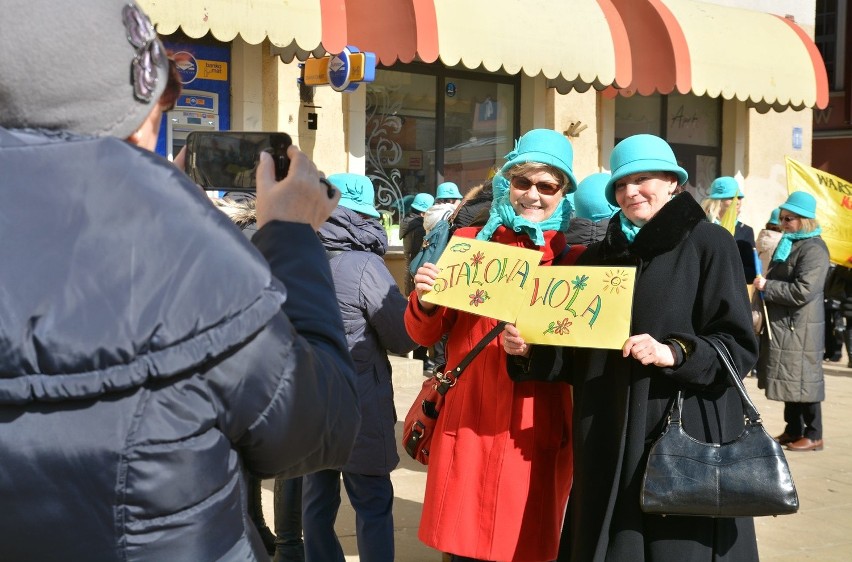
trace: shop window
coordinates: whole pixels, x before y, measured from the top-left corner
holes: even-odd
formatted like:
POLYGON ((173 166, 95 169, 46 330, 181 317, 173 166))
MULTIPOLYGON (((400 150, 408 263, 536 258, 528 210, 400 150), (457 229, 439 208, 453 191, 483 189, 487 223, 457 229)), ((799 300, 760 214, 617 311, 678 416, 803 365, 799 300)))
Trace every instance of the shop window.
POLYGON ((841 30, 846 18, 847 0, 817 0, 816 4, 815 27, 815 42, 823 58, 828 76, 829 88, 834 91, 843 89, 844 79, 844 34, 841 30))
POLYGON ((462 193, 487 179, 495 167, 513 147, 519 126, 518 119, 519 81, 517 77, 502 77, 491 73, 459 72, 427 65, 413 65, 377 70, 375 82, 367 84, 365 149, 366 173, 372 180, 376 190, 376 203, 385 220, 392 246, 400 243, 395 237, 396 227, 416 194, 422 192, 434 194, 437 184, 447 180, 457 183, 462 193))
POLYGON ((672 147, 680 165, 689 172, 689 180, 685 188, 699 201, 705 197, 710 184, 720 173, 721 139, 721 101, 717 99, 687 95, 674 94, 666 96, 661 95, 617 97, 615 108, 615 143, 634 134, 646 133, 657 135, 667 140, 672 147))

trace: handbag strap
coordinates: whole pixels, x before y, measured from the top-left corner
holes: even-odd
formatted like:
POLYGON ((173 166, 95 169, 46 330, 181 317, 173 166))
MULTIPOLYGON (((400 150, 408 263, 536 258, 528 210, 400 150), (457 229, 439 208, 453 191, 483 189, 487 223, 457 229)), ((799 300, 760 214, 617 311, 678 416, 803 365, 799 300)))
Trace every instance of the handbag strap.
POLYGON ((722 341, 716 338, 711 337, 706 339, 715 349, 723 365, 726 369, 733 386, 736 388, 740 396, 745 414, 751 423, 762 421, 755 405, 748 395, 746 390, 738 373, 733 360, 728 349, 722 341))
MULTIPOLYGON (((705 339, 716 351, 720 361, 727 373, 732 385, 738 392, 740 396, 744 413, 749 423, 757 423, 761 422, 761 417, 755 405, 748 395, 740 377, 739 376, 734 362, 726 345, 720 340, 714 337, 709 337, 705 339)), ((670 423, 681 425, 681 413, 683 401, 683 394, 682 390, 678 390, 676 398, 670 413, 670 423)))
POLYGON ((455 385, 462 372, 487 345, 500 333, 507 322, 501 321, 490 330, 482 339, 462 360, 454 370, 441 373, 437 373, 435 376, 437 380, 436 389, 443 396, 451 387, 455 385))

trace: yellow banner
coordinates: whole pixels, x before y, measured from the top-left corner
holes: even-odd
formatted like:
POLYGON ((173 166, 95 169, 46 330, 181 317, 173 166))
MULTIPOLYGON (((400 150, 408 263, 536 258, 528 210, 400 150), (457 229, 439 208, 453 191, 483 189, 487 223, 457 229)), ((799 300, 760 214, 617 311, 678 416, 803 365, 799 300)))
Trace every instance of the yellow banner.
POLYGON ((432 291, 423 296, 424 301, 500 320, 514 322, 522 305, 526 284, 536 272, 543 254, 539 251, 453 236, 436 264, 441 269, 432 291))
POLYGON ((527 286, 523 307, 515 324, 526 342, 539 344, 613 349, 620 349, 629 335, 636 269, 632 267, 588 266, 554 266, 539 269, 527 286))
POLYGON ((813 195, 817 200, 816 217, 822 229, 821 237, 828 247, 831 261, 848 267, 852 258, 852 184, 838 177, 801 163, 787 157, 786 162, 787 183, 788 193, 795 191, 804 191, 813 195))
POLYGON ((441 270, 432 291, 423 296, 424 301, 490 318, 514 322, 527 342, 548 345, 620 349, 629 335, 636 272, 634 267, 588 266, 564 266, 538 267, 543 253, 539 251, 453 236, 436 264, 441 270))

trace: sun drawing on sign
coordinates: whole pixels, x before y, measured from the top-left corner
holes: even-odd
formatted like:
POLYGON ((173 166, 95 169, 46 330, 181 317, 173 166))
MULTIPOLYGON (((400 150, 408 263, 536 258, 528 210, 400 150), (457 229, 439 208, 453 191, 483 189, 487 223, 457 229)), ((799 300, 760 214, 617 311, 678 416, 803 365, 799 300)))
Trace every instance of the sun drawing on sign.
POLYGON ((629 276, 622 270, 615 271, 611 270, 604 275, 604 281, 603 290, 604 292, 608 291, 614 294, 620 294, 621 290, 626 290, 627 288, 626 284, 629 276))

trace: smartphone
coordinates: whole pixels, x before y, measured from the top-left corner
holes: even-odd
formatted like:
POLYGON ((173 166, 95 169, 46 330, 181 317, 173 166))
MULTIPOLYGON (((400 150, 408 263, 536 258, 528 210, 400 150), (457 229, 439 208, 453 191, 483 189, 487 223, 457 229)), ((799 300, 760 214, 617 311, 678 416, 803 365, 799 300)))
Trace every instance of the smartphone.
POLYGON ((286 177, 290 162, 286 150, 293 142, 287 133, 276 132, 233 131, 195 131, 188 134, 186 140, 186 172, 193 181, 206 190, 251 191, 256 190, 256 172, 261 150, 271 154, 275 163, 275 173, 277 182, 286 177))

